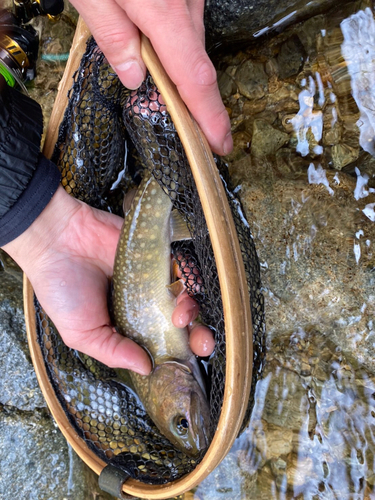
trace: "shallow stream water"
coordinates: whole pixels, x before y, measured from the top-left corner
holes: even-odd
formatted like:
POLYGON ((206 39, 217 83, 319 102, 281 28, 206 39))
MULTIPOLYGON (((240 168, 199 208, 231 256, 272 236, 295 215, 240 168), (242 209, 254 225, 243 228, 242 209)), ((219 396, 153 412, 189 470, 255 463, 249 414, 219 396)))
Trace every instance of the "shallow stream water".
MULTIPOLYGON (((257 386, 254 409, 250 424, 220 466, 195 490, 184 495, 184 499, 375 499, 375 159, 375 1, 364 0, 336 6, 327 12, 290 26, 281 33, 258 37, 256 42, 228 55, 215 56, 221 92, 231 118, 235 149, 227 159, 255 239, 261 265, 266 307, 267 341, 267 360, 263 377, 257 386)), ((29 93, 41 103, 48 118, 64 63, 43 57, 37 78, 29 93)), ((66 54, 73 30, 74 16, 70 14, 59 27, 43 22, 44 36, 41 54, 66 54)))

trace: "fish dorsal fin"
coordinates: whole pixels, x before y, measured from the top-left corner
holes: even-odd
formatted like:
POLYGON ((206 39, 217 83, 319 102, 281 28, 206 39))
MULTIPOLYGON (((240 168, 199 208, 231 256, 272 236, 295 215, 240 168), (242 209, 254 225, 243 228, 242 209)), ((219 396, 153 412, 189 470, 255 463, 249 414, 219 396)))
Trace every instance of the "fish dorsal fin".
POLYGON ((132 206, 132 204, 137 192, 137 189, 131 189, 125 194, 123 202, 123 208, 124 216, 126 216, 129 212, 132 206))
POLYGON ((171 242, 183 240, 191 240, 191 235, 186 222, 178 211, 179 210, 172 210, 170 217, 171 238, 171 242))

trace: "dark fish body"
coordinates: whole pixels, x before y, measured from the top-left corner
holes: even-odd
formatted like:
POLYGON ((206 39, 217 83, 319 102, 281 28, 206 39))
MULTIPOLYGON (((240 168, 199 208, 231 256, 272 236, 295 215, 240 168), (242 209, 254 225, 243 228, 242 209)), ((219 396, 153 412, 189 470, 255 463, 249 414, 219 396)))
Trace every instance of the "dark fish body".
POLYGON ((131 377, 137 393, 149 415, 163 434, 174 444, 190 455, 197 455, 208 446, 209 409, 204 387, 197 362, 189 346, 187 329, 176 328, 172 323, 171 319, 175 304, 175 299, 168 287, 171 282, 171 241, 173 236, 172 219, 172 202, 153 177, 149 175, 142 181, 124 221, 115 260, 113 280, 113 304, 115 324, 119 332, 147 348, 153 359, 154 367, 151 374, 145 377, 132 372, 131 377))

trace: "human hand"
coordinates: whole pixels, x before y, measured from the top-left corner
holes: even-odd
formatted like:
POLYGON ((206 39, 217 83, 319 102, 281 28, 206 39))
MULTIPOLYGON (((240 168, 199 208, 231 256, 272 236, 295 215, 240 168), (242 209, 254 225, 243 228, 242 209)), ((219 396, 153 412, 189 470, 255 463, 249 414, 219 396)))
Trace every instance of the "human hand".
POLYGON ((220 96, 217 84, 215 69, 205 50, 204 41, 204 26, 203 22, 204 0, 129 0, 70 0, 87 24, 101 49, 125 86, 131 89, 138 88, 145 78, 145 65, 141 58, 139 29, 149 38, 165 69, 171 79, 176 85, 181 97, 202 129, 213 151, 223 156, 231 152, 233 145, 230 130, 230 121, 220 96))
MULTIPOLYGON (((108 279, 112 274, 114 259, 122 222, 120 217, 94 209, 71 197, 60 186, 48 205, 30 227, 17 238, 3 247, 23 269, 30 280, 40 303, 55 325, 67 345, 92 357, 111 367, 128 368, 143 374, 149 374, 151 367, 149 355, 133 341, 117 333, 111 325, 107 305, 108 279)), ((198 355, 210 354, 214 348, 211 330, 197 325, 198 331, 191 338, 191 348, 198 355), (207 345, 212 347, 211 352, 207 351, 207 345)), ((183 327, 195 319, 194 315, 198 308, 196 302, 189 297, 184 307, 178 306, 182 316, 182 322, 178 315, 176 326, 183 327)))

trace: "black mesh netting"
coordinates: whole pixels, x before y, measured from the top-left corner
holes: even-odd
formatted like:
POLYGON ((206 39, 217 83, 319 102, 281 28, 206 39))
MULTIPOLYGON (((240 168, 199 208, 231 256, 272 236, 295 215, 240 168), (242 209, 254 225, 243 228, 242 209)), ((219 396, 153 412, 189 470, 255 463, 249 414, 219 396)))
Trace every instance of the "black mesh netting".
MULTIPOLYGON (((223 311, 219 283, 210 239, 199 198, 186 156, 162 98, 149 75, 138 91, 124 89, 92 39, 88 45, 69 95, 69 104, 61 127, 53 159, 61 168, 65 188, 76 197, 94 206, 118 211, 123 192, 136 183, 145 169, 150 170, 186 221, 193 239, 174 243, 172 250, 182 272, 188 292, 200 303, 201 320, 214 331, 216 345, 215 352, 204 364, 207 370, 211 417, 211 433, 213 437, 219 418, 224 394, 226 353, 223 311)), ((89 445, 106 462, 116 460, 116 465, 126 467, 133 477, 145 482, 156 484, 174 480, 191 471, 199 460, 193 460, 174 448, 160 433, 150 420, 130 386, 123 379, 119 380, 115 372, 92 359, 67 348, 39 305, 36 303, 39 340, 51 382, 64 409, 72 424, 89 445)), ((233 193, 228 179, 226 166, 217 158, 217 163, 232 211, 239 238, 250 296, 253 327, 254 360, 251 393, 244 425, 248 422, 254 402, 255 384, 262 372, 265 350, 264 307, 261 289, 259 264, 252 236, 238 199, 233 193)))

